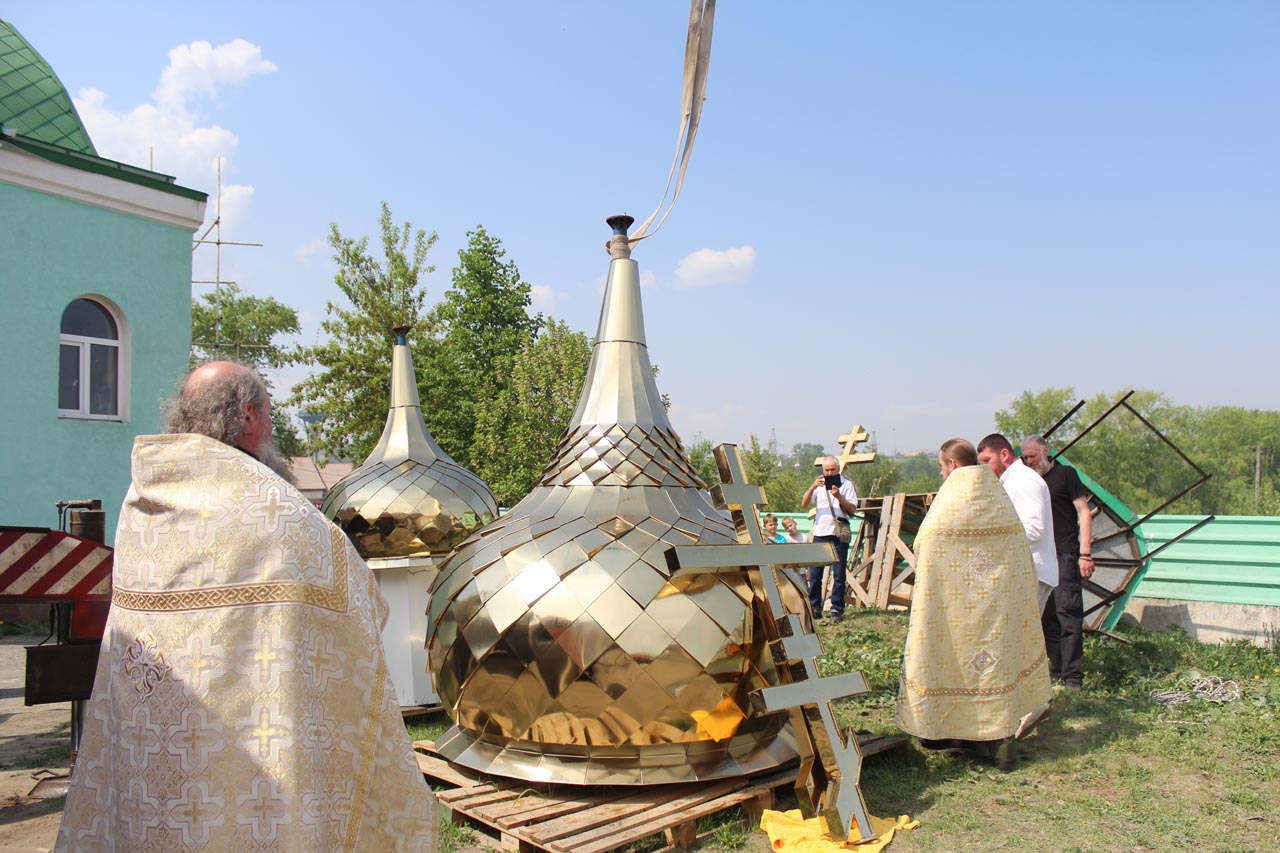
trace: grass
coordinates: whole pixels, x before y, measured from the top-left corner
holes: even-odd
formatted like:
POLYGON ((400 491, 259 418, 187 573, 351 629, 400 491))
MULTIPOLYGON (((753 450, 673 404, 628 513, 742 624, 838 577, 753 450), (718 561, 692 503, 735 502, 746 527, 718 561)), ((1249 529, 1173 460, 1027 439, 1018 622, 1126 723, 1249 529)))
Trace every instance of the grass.
MULTIPOLYGON (((1261 648, 1237 642, 1214 645, 1197 644, 1177 630, 1154 635, 1133 625, 1118 630, 1127 643, 1098 636, 1086 639, 1086 690, 1056 695, 1052 717, 1021 745, 1018 767, 1007 775, 963 758, 924 751, 915 745, 867 760, 860 785, 871 813, 884 816, 906 813, 923 821, 919 829, 895 838, 896 851, 1006 850, 1069 851, 1276 850, 1280 827, 1280 657, 1273 643, 1261 648), (1240 699, 1222 704, 1197 700, 1167 707, 1152 700, 1155 691, 1190 691, 1195 679, 1212 674, 1239 683, 1240 699)), ((837 715, 843 726, 894 735, 893 716, 906 614, 858 610, 840 624, 822 628, 826 656, 822 662, 825 673, 861 668, 869 679, 870 695, 838 703, 837 715)))
MULTIPOLYGON (((1117 629, 1127 643, 1095 635, 1086 639, 1084 691, 1055 695, 1053 715, 1020 745, 1018 765, 1008 774, 958 756, 922 750, 915 744, 866 759, 860 785, 870 813, 880 816, 910 815, 921 820, 920 828, 895 836, 892 853, 963 851, 1268 851, 1280 849, 1280 649, 1275 641, 1258 648, 1237 642, 1214 645, 1197 644, 1178 631, 1153 634, 1132 625, 1117 629), (1151 699, 1155 691, 1190 691, 1196 678, 1212 675, 1233 680, 1242 688, 1239 700, 1220 704, 1197 700, 1165 707, 1151 699)), ((875 734, 899 734, 892 721, 907 621, 905 613, 850 609, 842 623, 820 627, 825 653, 820 666, 827 675, 861 669, 869 680, 870 694, 836 703, 840 725, 875 734)), ((734 809, 699 821, 702 849, 768 850, 768 841, 734 809)), ((449 724, 441 715, 411 720, 409 730, 413 739, 436 738, 449 724)), ((456 851, 471 843, 454 834, 470 831, 442 826, 442 851, 456 851)), ((663 846, 660 836, 635 847, 636 852, 663 846)), ((795 807, 784 799, 777 808, 795 807)))

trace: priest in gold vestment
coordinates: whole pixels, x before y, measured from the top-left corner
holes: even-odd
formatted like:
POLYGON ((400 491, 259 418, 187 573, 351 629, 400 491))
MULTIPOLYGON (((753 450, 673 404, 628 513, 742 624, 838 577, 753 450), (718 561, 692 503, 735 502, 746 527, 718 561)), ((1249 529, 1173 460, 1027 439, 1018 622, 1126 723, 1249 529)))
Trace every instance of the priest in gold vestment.
POLYGON ((117 528, 112 604, 57 850, 212 851, 435 850, 437 830, 434 799, 415 763, 379 641, 386 608, 370 572, 344 535, 267 464, 279 459, 270 441, 270 401, 256 373, 224 361, 200 368, 189 377, 170 418, 170 428, 205 432, 138 437, 132 457, 132 483, 117 528))
POLYGON ((1007 494, 988 466, 977 464, 977 452, 963 439, 945 443, 940 458, 945 479, 915 539, 916 575, 896 716, 899 727, 925 741, 997 742, 1009 740, 1019 728, 1021 719, 1052 695, 1037 605, 1037 579, 1025 532, 1007 494))

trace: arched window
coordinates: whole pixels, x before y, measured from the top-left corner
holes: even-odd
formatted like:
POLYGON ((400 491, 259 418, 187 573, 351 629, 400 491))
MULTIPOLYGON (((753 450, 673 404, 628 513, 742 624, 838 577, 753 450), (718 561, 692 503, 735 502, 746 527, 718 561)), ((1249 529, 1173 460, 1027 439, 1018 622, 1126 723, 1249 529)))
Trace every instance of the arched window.
POLYGON ((124 420, 124 386, 125 366, 122 351, 123 323, 117 321, 117 313, 98 300, 90 298, 78 298, 68 304, 61 317, 58 406, 60 416, 74 418, 124 420))

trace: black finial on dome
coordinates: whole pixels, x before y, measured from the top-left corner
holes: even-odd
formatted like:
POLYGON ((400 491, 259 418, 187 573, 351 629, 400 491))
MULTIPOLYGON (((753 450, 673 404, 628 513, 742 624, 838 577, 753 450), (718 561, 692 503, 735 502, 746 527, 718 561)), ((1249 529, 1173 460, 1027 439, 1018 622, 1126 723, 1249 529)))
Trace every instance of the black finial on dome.
POLYGON ((625 214, 620 215, 615 215, 607 218, 606 223, 612 228, 614 235, 627 236, 627 231, 635 222, 634 218, 625 214))

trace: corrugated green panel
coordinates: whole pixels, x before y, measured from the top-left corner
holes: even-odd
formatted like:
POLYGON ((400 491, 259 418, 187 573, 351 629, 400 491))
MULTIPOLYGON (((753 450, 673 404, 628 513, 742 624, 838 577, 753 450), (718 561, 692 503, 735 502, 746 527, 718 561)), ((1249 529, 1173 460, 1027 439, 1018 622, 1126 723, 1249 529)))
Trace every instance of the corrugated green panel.
MULTIPOLYGON (((1083 483, 1105 507, 1107 512, 1118 527, 1128 527, 1138 520, 1140 516, 1081 469, 1075 468, 1083 483)), ((1118 621, 1147 569, 1147 564, 1141 564, 1128 582, 1123 593, 1109 608, 1102 627, 1112 629, 1118 621)), ((1132 531, 1139 554, 1146 553, 1150 548, 1142 533, 1142 527, 1132 531)), ((1105 525, 1095 521, 1095 541, 1099 536, 1099 529, 1105 525)), ((1094 600, 1087 592, 1086 597, 1086 607, 1090 606, 1094 600)), ((1070 461, 1064 456, 1059 458, 1059 463, 1070 461)))
MULTIPOLYGON (((1136 597, 1280 606, 1280 517, 1219 516, 1213 522, 1162 552, 1149 562, 1149 568, 1134 593, 1136 597)), ((1200 520, 1201 516, 1170 515, 1155 517, 1142 525, 1142 530, 1152 551, 1200 520)))
POLYGON ((66 90, 49 65, 9 22, 0 19, 0 125, 27 137, 82 153, 97 155, 96 151, 66 90))

